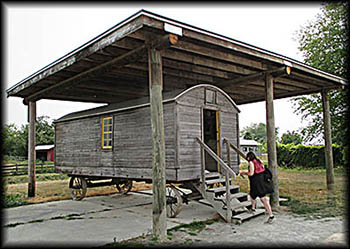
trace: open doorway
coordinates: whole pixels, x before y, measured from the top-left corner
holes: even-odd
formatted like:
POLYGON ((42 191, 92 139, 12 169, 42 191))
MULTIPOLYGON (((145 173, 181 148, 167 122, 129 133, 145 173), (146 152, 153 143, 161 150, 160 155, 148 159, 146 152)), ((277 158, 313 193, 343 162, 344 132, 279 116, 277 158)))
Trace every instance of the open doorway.
MULTIPOLYGON (((218 156, 219 154, 219 141, 220 135, 218 117, 218 111, 206 109, 203 110, 204 137, 204 141, 218 156)), ((218 171, 218 165, 216 161, 207 153, 205 153, 205 169, 212 172, 213 171, 218 171)))

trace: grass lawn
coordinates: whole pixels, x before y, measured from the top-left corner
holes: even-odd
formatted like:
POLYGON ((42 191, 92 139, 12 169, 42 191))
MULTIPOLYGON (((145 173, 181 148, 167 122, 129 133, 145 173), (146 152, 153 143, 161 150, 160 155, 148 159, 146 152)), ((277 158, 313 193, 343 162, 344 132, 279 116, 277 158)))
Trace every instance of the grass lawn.
MULTIPOLYGON (((52 173, 54 174, 37 174, 36 195, 34 198, 27 198, 28 185, 27 184, 28 180, 28 176, 13 176, 3 178, 7 181, 6 188, 6 196, 7 206, 9 207, 28 204, 32 204, 45 202, 50 201, 64 200, 71 199, 69 191, 69 180, 70 178, 62 174, 52 173)), ((115 186, 105 186, 103 187, 88 188, 86 196, 89 197, 93 196, 106 195, 117 193, 117 190, 115 186)), ((133 182, 133 186, 132 190, 137 191, 147 189, 151 189, 153 185, 140 182, 133 182)))
MULTIPOLYGON (((334 168, 335 180, 335 195, 333 199, 327 197, 326 173, 326 169, 291 169, 279 168, 278 172, 279 196, 289 199, 287 202, 280 202, 280 206, 288 206, 288 208, 291 212, 311 218, 315 218, 339 216, 344 216, 346 211, 347 183, 345 168, 334 168)), ((247 177, 243 178, 239 177, 234 182, 240 186, 242 192, 249 192, 249 181, 247 177)), ((243 164, 240 169, 247 170, 247 166, 243 164)))

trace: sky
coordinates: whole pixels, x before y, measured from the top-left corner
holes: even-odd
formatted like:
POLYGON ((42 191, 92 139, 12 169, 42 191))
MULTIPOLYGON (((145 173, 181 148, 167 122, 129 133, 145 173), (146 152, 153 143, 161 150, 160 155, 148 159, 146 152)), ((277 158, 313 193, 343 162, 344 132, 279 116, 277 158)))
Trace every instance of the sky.
MULTIPOLYGON (((320 11, 321 4, 316 2, 287 4, 242 4, 196 4, 145 4, 140 2, 132 4, 114 4, 110 3, 96 4, 67 4, 63 3, 47 4, 25 4, 25 2, 15 4, 7 3, 3 4, 5 17, 4 18, 5 74, 2 90, 5 115, 3 115, 4 123, 8 124, 13 123, 19 126, 27 123, 27 108, 23 103, 21 98, 13 97, 7 98, 5 91, 20 81, 102 33, 111 27, 142 9, 201 28, 301 61, 303 61, 302 54, 298 50, 298 45, 295 32, 315 18, 320 11)), ((303 120, 293 112, 292 103, 289 98, 274 101, 275 121, 275 126, 279 128, 279 136, 288 131, 296 131, 307 124, 308 120, 303 120)), ((37 116, 47 115, 53 120, 72 112, 99 106, 99 104, 48 100, 39 100, 37 104, 37 116)), ((265 101, 256 103, 237 106, 241 111, 239 119, 241 129, 254 123, 266 123, 265 110, 265 101)))

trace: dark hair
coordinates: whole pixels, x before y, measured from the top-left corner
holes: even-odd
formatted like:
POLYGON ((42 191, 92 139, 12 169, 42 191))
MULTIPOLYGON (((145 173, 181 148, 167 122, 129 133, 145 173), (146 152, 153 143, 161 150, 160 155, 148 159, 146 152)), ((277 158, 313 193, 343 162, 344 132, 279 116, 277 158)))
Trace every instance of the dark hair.
POLYGON ((249 151, 246 156, 246 159, 249 161, 251 161, 255 159, 256 160, 260 162, 261 163, 262 163, 260 159, 258 159, 254 153, 255 152, 249 151))

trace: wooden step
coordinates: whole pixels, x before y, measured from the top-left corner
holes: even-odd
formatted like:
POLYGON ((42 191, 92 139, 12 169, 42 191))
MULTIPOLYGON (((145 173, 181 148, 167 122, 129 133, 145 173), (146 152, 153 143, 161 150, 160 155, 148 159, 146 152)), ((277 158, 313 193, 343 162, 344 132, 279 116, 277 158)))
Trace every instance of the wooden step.
POLYGON ((208 180, 212 179, 221 178, 222 175, 218 172, 209 172, 211 173, 206 173, 205 175, 205 179, 208 180))
POLYGON ((206 185, 211 185, 219 183, 225 183, 226 180, 223 178, 216 178, 218 179, 208 180, 205 181, 206 185))
MULTIPOLYGON (((243 199, 248 200, 248 195, 247 193, 239 192, 237 193, 231 194, 231 200, 236 198, 237 199, 239 200, 245 198, 243 199)), ((220 197, 215 197, 215 201, 216 200, 226 201, 226 197, 224 196, 218 196, 220 197)))
MULTIPOLYGON (((224 193, 226 192, 226 186, 222 186, 224 187, 219 187, 207 189, 206 191, 210 192, 214 192, 215 194, 224 193)), ((229 187, 230 191, 235 190, 239 190, 240 187, 237 185, 230 185, 229 187)))
MULTIPOLYGON (((244 207, 248 207, 252 205, 251 202, 252 201, 243 201, 245 202, 235 203, 231 203, 231 210, 233 211, 237 209, 243 208, 244 207)), ((225 204, 222 208, 226 210, 227 208, 225 204)))
POLYGON ((239 221, 237 222, 242 222, 251 218, 254 217, 258 216, 265 213, 265 209, 256 209, 255 211, 251 213, 247 212, 245 212, 232 216, 232 219, 239 221))
POLYGON ((212 205, 208 200, 204 199, 200 199, 199 201, 198 199, 198 202, 208 206, 212 207, 212 205))

